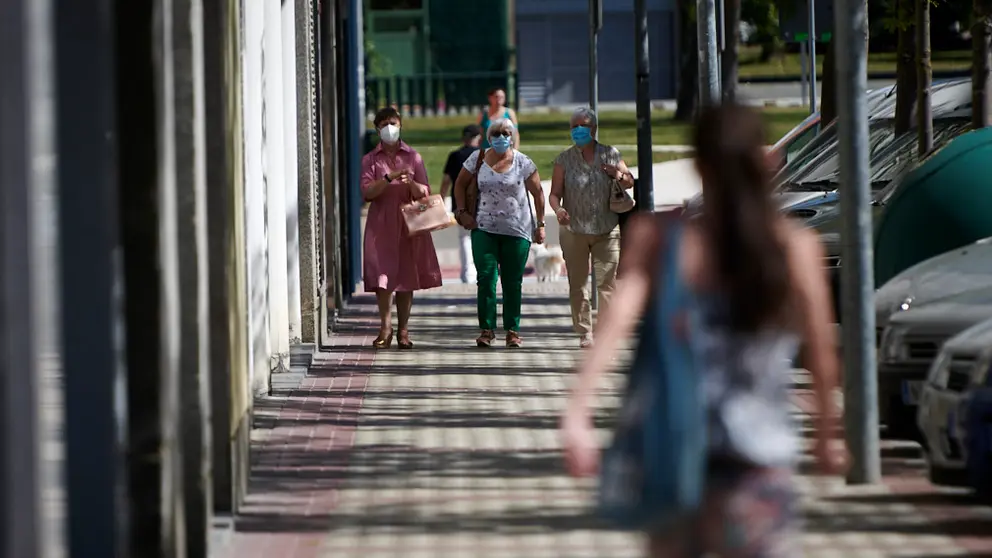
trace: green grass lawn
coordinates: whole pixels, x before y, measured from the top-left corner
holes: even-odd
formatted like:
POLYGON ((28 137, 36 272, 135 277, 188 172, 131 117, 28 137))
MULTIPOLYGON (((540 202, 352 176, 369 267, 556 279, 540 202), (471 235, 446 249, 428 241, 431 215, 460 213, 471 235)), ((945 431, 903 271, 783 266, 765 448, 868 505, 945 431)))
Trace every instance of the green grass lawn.
MULTIPOLYGON (((740 79, 759 77, 789 77, 794 76, 798 79, 802 72, 800 61, 800 55, 796 53, 786 53, 780 58, 774 58, 766 62, 759 61, 760 47, 752 46, 745 46, 740 49, 739 70, 740 79)), ((967 70, 971 68, 971 53, 967 51, 932 52, 932 63, 934 71, 967 70)), ((896 53, 869 53, 868 72, 894 72, 896 68, 896 53)), ((823 53, 817 55, 817 68, 818 76, 822 74, 823 53)))
MULTIPOLYGON (((424 160, 428 173, 433 193, 439 193, 442 176, 443 168, 451 148, 447 146, 430 146, 418 149, 424 160)), ((522 145, 522 151, 532 158, 537 167, 542 180, 546 180, 551 178, 553 159, 561 150, 542 149, 528 150, 522 145)), ((654 152, 653 157, 653 163, 664 162, 688 156, 690 154, 674 152, 654 152)), ((632 167, 637 165, 637 156, 634 152, 624 155, 625 162, 632 167)))
MULTIPOLYGON (((461 129, 472 121, 472 117, 445 116, 426 118, 407 118, 403 125, 403 139, 423 155, 432 187, 436 192, 439 187, 444 166, 449 152, 458 147, 461 129)), ((571 145, 567 113, 548 114, 520 114, 521 150, 532 158, 537 165, 542 179, 550 179, 552 159, 562 150, 571 145)), ((605 112, 600 115, 599 137, 603 143, 622 146, 636 145, 636 120, 634 112, 605 112)), ((690 143, 689 125, 672 121, 672 113, 665 111, 652 111, 652 139, 654 145, 684 145, 690 143)), ((771 143, 785 134, 808 115, 808 110, 800 108, 770 108, 763 111, 771 143)), ((684 153, 654 153, 654 163, 684 157, 684 153)), ((624 160, 630 166, 638 165, 636 154, 632 149, 623 149, 624 160)))

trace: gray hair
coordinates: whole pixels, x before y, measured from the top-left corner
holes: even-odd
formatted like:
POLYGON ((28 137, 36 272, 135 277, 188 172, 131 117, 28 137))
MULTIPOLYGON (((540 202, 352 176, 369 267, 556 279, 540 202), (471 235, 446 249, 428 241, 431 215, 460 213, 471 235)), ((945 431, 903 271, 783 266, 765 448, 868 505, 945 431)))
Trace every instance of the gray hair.
POLYGON ((574 125, 574 124, 588 121, 590 127, 594 127, 598 125, 598 120, 596 112, 590 108, 584 107, 579 107, 573 112, 569 121, 570 125, 574 125))
POLYGON ((510 132, 512 137, 516 135, 517 131, 515 126, 511 120, 507 118, 497 118, 491 122, 487 130, 487 138, 498 132, 510 132))

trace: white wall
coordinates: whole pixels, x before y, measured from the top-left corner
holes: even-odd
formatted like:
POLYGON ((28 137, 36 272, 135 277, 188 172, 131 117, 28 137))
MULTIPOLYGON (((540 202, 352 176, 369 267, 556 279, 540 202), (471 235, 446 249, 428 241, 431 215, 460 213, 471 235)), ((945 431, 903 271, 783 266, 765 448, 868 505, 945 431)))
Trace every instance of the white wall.
POLYGON ((270 370, 270 350, 268 244, 266 232, 266 195, 262 141, 263 126, 262 117, 262 47, 265 16, 263 4, 257 0, 244 2, 243 98, 245 178, 245 226, 247 276, 249 360, 249 381, 253 394, 268 392, 270 370))
MULTIPOLYGON (((262 76, 264 126, 262 148, 262 159, 266 167, 266 231, 268 243, 268 291, 271 367, 274 371, 288 369, 289 347, 289 315, 286 234, 286 186, 284 138, 282 30, 281 0, 264 0, 264 14, 262 76)), ((261 0, 252 0, 257 4, 261 0)))
POLYGON ((285 0, 282 5, 283 93, 282 101, 284 120, 284 164, 286 181, 285 186, 285 213, 284 217, 286 232, 289 339, 291 343, 299 343, 302 337, 301 324, 302 319, 301 302, 299 243, 298 186, 298 144, 296 46, 296 12, 294 0, 285 0))

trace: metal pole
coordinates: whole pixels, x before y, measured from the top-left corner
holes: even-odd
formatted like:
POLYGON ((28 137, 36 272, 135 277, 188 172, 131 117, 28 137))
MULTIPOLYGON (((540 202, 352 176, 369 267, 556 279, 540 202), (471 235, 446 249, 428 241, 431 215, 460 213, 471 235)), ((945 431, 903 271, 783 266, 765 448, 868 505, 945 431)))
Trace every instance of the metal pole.
POLYGON ((808 83, 807 62, 808 54, 807 42, 801 42, 799 43, 800 53, 801 77, 801 98, 805 104, 807 103, 808 95, 807 87, 808 83))
MULTIPOLYGON (((598 36, 602 22, 602 9, 601 0, 589 0, 589 90, 590 108, 598 114, 598 36)), ((593 310, 598 310, 598 291, 595 269, 593 265, 590 272, 591 294, 591 305, 593 310)), ((598 141, 598 125, 595 137, 598 141)))
POLYGON ((715 0, 697 0, 697 19, 699 80, 700 104, 704 106, 717 104, 721 101, 720 88, 719 54, 717 40, 717 24, 715 0))
POLYGON ((808 39, 809 65, 809 102, 811 115, 817 111, 817 89, 816 50, 815 11, 815 0, 808 0, 807 6, 808 10, 808 39))
POLYGON ((837 0, 836 21, 838 125, 841 180, 845 187, 841 195, 842 241, 843 342, 845 431, 852 460, 847 482, 854 484, 877 483, 881 478, 876 367, 874 293, 868 147, 868 118, 866 102, 867 76, 867 15, 864 0, 837 0))
POLYGON ((129 556, 126 528, 129 517, 126 495, 127 380, 124 341, 124 295, 119 214, 117 96, 115 90, 115 17, 109 0, 57 0, 56 37, 59 82, 58 101, 59 204, 62 209, 59 223, 62 251, 60 264, 61 280, 63 359, 65 393, 65 422, 68 555, 73 556, 129 556))
POLYGON ((0 3, 0 32, 6 38, 0 53, 0 139, 0 558, 24 558, 48 555, 42 521, 42 460, 43 430, 40 426, 40 386, 44 371, 43 346, 53 327, 44 332, 46 291, 51 291, 51 269, 46 270, 47 254, 39 254, 44 239, 51 236, 53 211, 43 211, 53 198, 54 180, 53 118, 51 45, 55 39, 52 27, 53 9, 47 0, 17 0, 0 3))
POLYGON ((718 43, 716 64, 721 86, 721 96, 722 94, 722 82, 723 74, 722 70, 723 66, 722 62, 726 48, 726 35, 725 31, 726 23, 726 0, 717 0, 715 7, 717 11, 717 26, 716 30, 718 43))
POLYGON ((635 196, 638 207, 643 211, 653 212, 655 207, 654 200, 653 181, 651 124, 649 46, 648 19, 646 0, 634 0, 635 16, 636 99, 637 140, 638 176, 635 196))

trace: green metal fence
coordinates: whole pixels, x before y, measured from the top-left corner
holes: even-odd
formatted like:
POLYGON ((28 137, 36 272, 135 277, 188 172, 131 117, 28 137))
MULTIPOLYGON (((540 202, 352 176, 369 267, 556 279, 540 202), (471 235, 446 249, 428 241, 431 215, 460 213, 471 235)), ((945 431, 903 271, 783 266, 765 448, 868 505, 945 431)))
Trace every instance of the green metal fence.
POLYGON ((504 72, 444 73, 388 77, 366 76, 365 83, 366 107, 370 112, 385 106, 396 106, 406 115, 455 114, 485 106, 488 92, 498 86, 507 92, 507 104, 516 110, 518 101, 516 73, 504 72))

